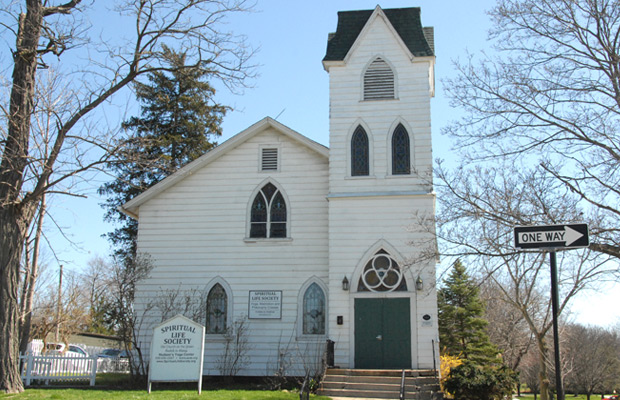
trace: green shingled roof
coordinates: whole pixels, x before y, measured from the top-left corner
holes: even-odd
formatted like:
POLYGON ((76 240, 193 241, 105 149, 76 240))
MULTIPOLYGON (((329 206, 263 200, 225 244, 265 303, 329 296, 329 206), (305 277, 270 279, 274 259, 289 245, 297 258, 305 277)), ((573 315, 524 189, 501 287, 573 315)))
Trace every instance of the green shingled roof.
MULTIPOLYGON (((416 7, 414 8, 384 9, 383 11, 394 28, 408 48, 414 56, 433 56, 434 52, 432 47, 428 42, 432 43, 432 38, 429 40, 425 37, 421 22, 420 13, 420 8, 416 7)), ((344 59, 348 52, 367 22, 374 10, 359 10, 357 11, 346 11, 338 12, 338 20, 337 31, 329 36, 326 55, 322 61, 339 61, 344 59)), ((427 29, 427 34, 433 31, 427 29)))

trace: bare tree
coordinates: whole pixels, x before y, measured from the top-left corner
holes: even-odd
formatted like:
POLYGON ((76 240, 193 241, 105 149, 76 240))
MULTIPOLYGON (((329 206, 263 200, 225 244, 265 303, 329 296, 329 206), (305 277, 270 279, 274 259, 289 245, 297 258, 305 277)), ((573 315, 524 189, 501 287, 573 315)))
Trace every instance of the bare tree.
POLYGON ((124 38, 108 33, 100 39, 89 31, 88 12, 108 12, 103 9, 94 9, 100 2, 87 4, 81 0, 53 1, 49 0, 5 1, 2 5, 1 23, 5 33, 14 35, 13 66, 9 104, 1 108, 6 126, 2 131, 2 154, 0 164, 0 252, 0 327, 0 391, 11 393, 24 390, 18 373, 18 289, 20 278, 20 260, 27 231, 33 219, 43 194, 57 192, 70 193, 79 177, 113 159, 115 154, 114 142, 87 120, 94 110, 104 108, 112 98, 143 74, 168 68, 161 61, 164 44, 187 53, 191 66, 209 69, 214 78, 231 87, 242 85, 253 72, 248 62, 252 51, 245 46, 244 40, 222 30, 223 19, 231 13, 246 10, 248 5, 245 0, 191 0, 184 2, 165 0, 116 1, 112 6, 120 23, 132 27, 124 38), (37 69, 54 65, 67 71, 64 93, 71 99, 71 106, 55 115, 49 150, 34 157, 31 120, 36 108, 37 69), (75 56, 68 60, 67 53, 75 56))
POLYGON ((618 377, 620 373, 620 361, 617 350, 620 344, 620 340, 615 333, 600 327, 589 327, 578 325, 569 325, 566 331, 566 352, 571 354, 572 371, 567 378, 567 386, 573 388, 577 392, 586 394, 588 400, 595 392, 602 393, 620 383, 618 377))
POLYGON ((492 161, 506 157, 516 162, 513 171, 521 164, 540 165, 541 171, 580 200, 588 211, 582 218, 590 224, 591 249, 620 258, 620 139, 620 40, 620 3, 614 0, 500 0, 490 14, 494 24, 489 36, 497 52, 477 55, 456 63, 458 72, 456 78, 447 80, 445 86, 453 104, 464 111, 464 117, 449 125, 443 132, 459 140, 456 146, 467 151, 470 161, 492 161))
POLYGON ((194 288, 182 289, 180 284, 176 289, 163 289, 158 297, 152 300, 150 304, 154 309, 162 322, 173 317, 177 314, 181 314, 190 319, 204 324, 206 320, 206 306, 208 293, 204 289, 194 288))
POLYGON ((153 305, 148 303, 142 314, 138 314, 134 307, 135 292, 137 284, 148 276, 152 270, 153 264, 151 257, 147 254, 139 253, 130 261, 119 262, 115 261, 108 263, 108 275, 109 305, 108 316, 114 324, 114 328, 117 334, 121 338, 129 359, 130 371, 133 377, 145 376, 147 372, 147 363, 142 352, 139 333, 146 321, 146 316, 153 310, 153 305))
POLYGON ((111 308, 113 305, 112 299, 114 298, 112 291, 115 288, 112 269, 109 263, 102 257, 96 256, 87 262, 87 268, 81 273, 80 282, 89 314, 89 322, 86 328, 89 332, 108 334, 114 333, 113 321, 109 320, 111 308))
POLYGON ((40 296, 33 317, 34 336, 39 337, 46 343, 50 334, 57 331, 59 335, 56 339, 67 344, 69 343, 69 337, 74 333, 82 331, 89 321, 89 314, 82 289, 78 280, 75 275, 66 275, 63 280, 62 294, 59 300, 58 288, 55 286, 46 290, 44 296, 40 296))
POLYGON ((517 371, 526 355, 534 345, 534 337, 529 328, 523 314, 512 305, 506 301, 504 294, 501 289, 496 287, 492 280, 487 279, 480 285, 480 298, 486 303, 485 312, 485 318, 489 323, 487 328, 489 336, 492 342, 500 349, 503 362, 513 370, 517 371))
POLYGON ((224 335, 225 339, 225 347, 223 352, 216 361, 217 368, 223 376, 230 377, 236 376, 240 370, 247 366, 249 359, 248 354, 251 349, 248 336, 248 321, 247 316, 243 315, 234 321, 233 325, 228 327, 224 335))
POLYGON ((534 394, 534 400, 537 400, 537 398, 540 393, 540 366, 537 355, 535 351, 531 351, 525 355, 524 359, 519 368, 519 377, 520 381, 526 384, 530 392, 534 394))
MULTIPOLYGON (((41 162, 49 152, 51 146, 55 120, 57 114, 65 112, 70 105, 70 100, 63 91, 62 79, 54 69, 48 68, 36 83, 36 103, 31 120, 31 147, 30 154, 36 169, 42 168, 41 162)), ((31 336, 31 329, 34 293, 39 275, 39 267, 41 246, 44 239, 43 225, 47 212, 47 207, 49 193, 43 192, 39 203, 25 243, 24 252, 24 268, 25 274, 22 284, 22 291, 20 303, 20 353, 25 353, 31 336)))
MULTIPOLYGON (((534 340, 538 355, 539 385, 542 400, 547 400, 550 384, 548 370, 549 351, 547 335, 552 326, 549 286, 549 270, 547 266, 547 254, 538 252, 518 252, 513 246, 513 226, 570 222, 580 218, 580 198, 566 189, 562 184, 545 174, 543 170, 498 163, 491 167, 463 167, 452 173, 448 172, 440 165, 437 171, 436 185, 440 206, 437 215, 437 234, 442 255, 466 257, 468 265, 477 267, 477 275, 491 283, 495 290, 495 296, 520 314, 534 340)), ((560 315, 566 308, 573 297, 585 287, 613 272, 616 267, 605 254, 587 249, 558 252, 558 261, 561 266, 558 282, 560 291, 560 315)))

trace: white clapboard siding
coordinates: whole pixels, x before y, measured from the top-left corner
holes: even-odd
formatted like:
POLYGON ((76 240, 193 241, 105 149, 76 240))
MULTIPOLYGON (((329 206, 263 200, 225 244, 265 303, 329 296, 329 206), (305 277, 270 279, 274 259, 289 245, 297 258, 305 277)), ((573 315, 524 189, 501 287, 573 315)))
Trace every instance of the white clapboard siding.
MULTIPOLYGON (((224 280, 232 290, 229 296, 233 313, 230 322, 248 315, 248 295, 250 290, 282 290, 282 318, 273 320, 248 320, 248 363, 239 371, 240 375, 272 375, 281 365, 280 353, 296 355, 286 374, 300 374, 307 362, 317 369, 325 344, 325 335, 310 341, 298 337, 298 297, 303 284, 310 279, 322 280, 326 286, 328 273, 327 240, 327 187, 328 159, 272 129, 268 129, 243 143, 140 206, 139 250, 150 255, 156 264, 148 280, 140 284, 136 304, 139 313, 161 294, 178 288, 202 290, 216 277, 224 280), (255 192, 270 177, 281 188, 287 201, 290 239, 285 240, 247 241, 248 211, 255 192), (277 171, 261 171, 262 156, 261 147, 278 147, 279 167, 277 171)), ((224 352, 225 341, 221 335, 206 335, 204 374, 219 375, 218 362, 224 352)), ((154 315, 141 331, 144 351, 149 354, 151 327, 160 322, 161 317, 154 315)))
POLYGON ((430 116, 430 96, 429 77, 432 72, 430 62, 412 62, 408 55, 395 39, 392 32, 381 18, 377 18, 366 31, 344 66, 332 66, 329 71, 330 77, 330 193, 344 193, 369 190, 414 191, 428 186, 432 162, 430 116), (394 69, 396 100, 364 101, 363 86, 360 81, 363 72, 371 61, 379 57, 386 61, 394 69), (410 138, 412 170, 412 176, 391 176, 391 151, 390 134, 399 122, 404 123, 410 138), (370 177, 350 177, 350 143, 351 133, 360 122, 366 130, 370 141, 370 177))
MULTIPOLYGON (((216 158, 141 204, 139 211, 139 251, 150 254, 155 266, 148 279, 140 284, 136 302, 138 313, 149 310, 154 301, 179 288, 205 292, 215 282, 223 283, 228 293, 230 322, 247 317, 250 290, 277 290, 282 292, 281 319, 247 319, 247 360, 239 375, 271 375, 280 372, 290 375, 301 375, 319 368, 327 339, 335 341, 335 363, 342 367, 354 367, 354 298, 378 295, 356 292, 357 282, 368 257, 383 247, 404 266, 408 292, 378 294, 382 297, 410 297, 412 329, 412 367, 432 368, 435 362, 432 343, 437 338, 435 264, 410 263, 423 249, 418 246, 431 240, 422 229, 416 229, 416 214, 433 216, 435 200, 431 185, 432 157, 430 101, 433 91, 433 57, 413 58, 382 18, 371 18, 344 62, 329 65, 330 87, 330 155, 289 135, 272 123, 259 133, 245 136, 216 158), (286 198, 288 238, 275 240, 249 238, 248 212, 256 192, 269 178, 279 187, 286 198), (301 331, 300 299, 303 288, 316 281, 325 289, 327 302, 326 335, 304 336, 301 331), (364 72, 376 58, 384 60, 393 73, 393 99, 365 100, 364 95, 364 72), (350 177, 350 142, 352 133, 360 123, 369 137, 370 175, 363 177, 350 177), (409 134, 411 175, 391 175, 391 134, 398 124, 403 124, 409 134), (342 278, 349 278, 352 290, 342 291, 342 278), (424 280, 424 290, 415 290, 417 276, 424 280), (425 314, 431 315, 431 323, 421 323, 425 314), (344 324, 336 325, 338 315, 343 317, 344 324)), ((206 335, 204 374, 218 376, 226 343, 224 335, 206 335)), ((143 349, 148 358, 151 330, 164 317, 150 310, 140 330, 143 349)))
MULTIPOLYGON (((434 197, 431 186, 432 154, 430 103, 433 65, 431 59, 411 60, 410 55, 398 42, 382 18, 375 18, 364 31, 344 63, 330 66, 330 91, 329 252, 330 321, 335 321, 338 316, 344 316, 344 325, 330 325, 330 338, 335 341, 335 363, 343 367, 354 367, 354 299, 372 294, 355 292, 360 272, 376 247, 385 245, 390 254, 402 262, 412 260, 420 249, 413 246, 412 242, 420 243, 432 238, 421 235, 422 230, 411 229, 417 222, 414 213, 434 215, 434 197), (394 72, 395 100, 368 100, 364 98, 362 77, 371 62, 378 58, 384 59, 394 72), (392 176, 391 171, 391 134, 400 122, 408 131, 410 142, 411 175, 392 176), (350 142, 353 131, 361 123, 369 138, 369 176, 350 177, 350 142), (343 276, 349 277, 351 291, 343 291, 341 287, 343 276)), ((412 344, 413 367, 433 368, 432 340, 437 336, 436 314, 435 264, 412 264, 405 273, 409 290, 404 293, 384 293, 380 296, 405 296, 411 298, 412 344), (419 275, 425 281, 425 290, 417 291, 414 284, 419 275), (433 316, 431 327, 419 322, 426 313, 433 316)))

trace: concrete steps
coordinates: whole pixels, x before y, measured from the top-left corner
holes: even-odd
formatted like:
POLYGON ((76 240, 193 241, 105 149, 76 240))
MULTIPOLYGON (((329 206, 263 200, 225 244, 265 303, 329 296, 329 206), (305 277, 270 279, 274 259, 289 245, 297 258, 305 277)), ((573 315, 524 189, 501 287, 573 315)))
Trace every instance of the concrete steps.
MULTIPOLYGON (((327 370, 317 394, 330 397, 356 399, 400 399, 401 370, 369 370, 332 368, 327 370)), ((405 399, 428 400, 438 400, 443 399, 439 386, 439 379, 434 370, 405 370, 405 399)))

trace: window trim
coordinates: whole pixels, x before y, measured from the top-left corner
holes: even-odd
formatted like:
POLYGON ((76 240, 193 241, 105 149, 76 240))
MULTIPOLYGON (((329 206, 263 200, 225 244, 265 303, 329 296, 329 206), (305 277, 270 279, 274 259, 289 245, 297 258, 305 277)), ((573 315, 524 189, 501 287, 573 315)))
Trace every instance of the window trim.
MULTIPOLYGON (((233 299, 232 290, 230 286, 225 279, 224 280, 221 276, 217 276, 208 283, 205 288, 205 301, 204 306, 207 307, 208 299, 208 295, 215 285, 219 284, 224 290, 226 294, 227 298, 227 303, 226 328, 232 326, 233 316, 233 299)), ((220 341, 226 341, 226 336, 222 333, 207 333, 206 326, 207 311, 205 308, 205 319, 204 323, 205 329, 205 340, 220 341)))
POLYGON ((278 182, 271 178, 268 178, 256 186, 248 201, 246 211, 246 233, 244 241, 249 243, 258 242, 284 242, 292 240, 291 237, 291 203, 286 193, 278 182), (267 221, 267 237, 253 237, 250 235, 252 226, 251 216, 252 218, 252 207, 257 195, 258 195, 267 184, 271 184, 276 187, 277 191, 281 194, 286 206, 286 233, 284 237, 269 237, 270 228, 270 212, 267 213, 268 216, 267 221))
POLYGON ((297 302, 298 306, 297 315, 298 324, 297 329, 297 341, 323 341, 327 338, 329 330, 329 300, 327 287, 321 279, 316 276, 313 276, 304 283, 299 290, 297 302), (325 300, 325 332, 322 334, 305 334, 303 331, 304 297, 307 291, 313 283, 316 283, 323 292, 325 300))

